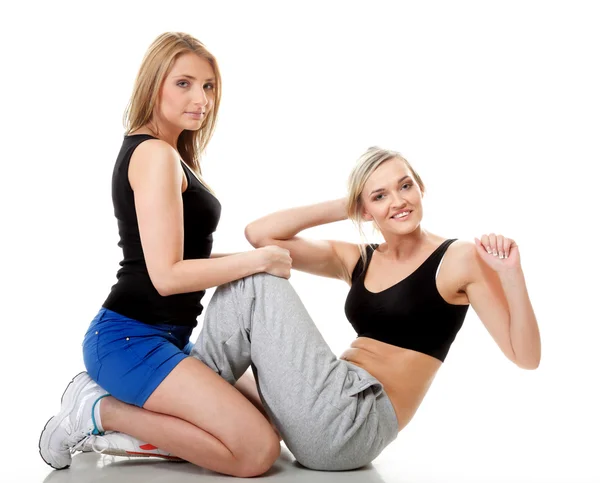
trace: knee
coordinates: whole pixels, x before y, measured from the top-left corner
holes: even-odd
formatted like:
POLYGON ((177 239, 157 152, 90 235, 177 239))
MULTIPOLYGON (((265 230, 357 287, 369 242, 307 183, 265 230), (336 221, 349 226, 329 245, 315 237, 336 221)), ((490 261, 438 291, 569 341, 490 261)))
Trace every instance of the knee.
POLYGON ((253 292, 266 290, 267 292, 271 292, 283 290, 288 290, 292 287, 288 279, 280 277, 264 272, 259 272, 217 287, 213 296, 214 299, 216 295, 226 294, 230 292, 238 293, 248 291, 253 291, 253 292))
POLYGON ((238 467, 235 472, 234 476, 241 477, 253 477, 261 475, 267 472, 273 465, 280 455, 281 448, 278 438, 274 432, 263 439, 260 444, 250 450, 238 459, 239 463, 238 467))
POLYGON ((288 279, 269 274, 270 273, 261 272, 250 276, 249 278, 255 290, 271 294, 286 292, 293 289, 291 284, 288 279))

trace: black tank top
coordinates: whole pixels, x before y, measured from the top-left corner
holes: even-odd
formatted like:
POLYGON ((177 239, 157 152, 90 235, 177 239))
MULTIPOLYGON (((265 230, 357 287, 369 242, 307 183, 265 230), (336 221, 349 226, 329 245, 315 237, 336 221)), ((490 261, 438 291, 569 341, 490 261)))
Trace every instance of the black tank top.
POLYGON ((438 292, 436 284, 436 272, 446 250, 454 240, 446 240, 429 256, 425 262, 406 278, 382 292, 374 293, 367 290, 364 285, 365 276, 374 251, 379 245, 367 246, 367 260, 365 269, 360 257, 352 273, 352 283, 345 305, 346 316, 360 337, 369 337, 386 343, 427 354, 444 362, 450 347, 462 325, 469 305, 453 305, 446 302, 438 292))
MULTIPOLYGON (((114 168, 112 180, 112 198, 120 239, 118 245, 123 249, 123 259, 120 263, 121 267, 117 273, 117 280, 103 306, 108 309, 130 318, 150 324, 167 324, 193 327, 197 325, 197 318, 203 308, 200 302, 205 292, 201 291, 164 296, 160 295, 150 280, 143 253, 134 202, 134 194, 128 179, 128 171, 131 157, 136 147, 146 140, 156 138, 150 135, 140 134, 125 137, 114 168)), ((212 234, 216 229, 220 217, 221 207, 220 203, 204 186, 182 161, 188 187, 182 194, 184 218, 184 259, 210 258, 213 240, 212 234)))

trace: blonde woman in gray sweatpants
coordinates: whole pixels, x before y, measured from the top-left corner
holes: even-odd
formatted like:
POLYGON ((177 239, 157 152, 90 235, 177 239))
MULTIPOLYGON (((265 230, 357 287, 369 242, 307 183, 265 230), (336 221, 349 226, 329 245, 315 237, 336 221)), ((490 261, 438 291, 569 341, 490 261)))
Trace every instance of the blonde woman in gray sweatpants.
POLYGON ((293 268, 346 281, 350 286, 344 310, 358 336, 338 360, 330 350, 287 280, 260 273, 218 288, 208 308, 203 329, 192 353, 233 384, 252 363, 264 408, 298 462, 312 469, 343 470, 360 467, 372 461, 413 418, 461 327, 470 303, 505 355, 521 368, 534 369, 539 365, 541 348, 538 326, 527 292, 516 242, 499 234, 486 234, 472 243, 433 235, 422 228, 424 182, 400 153, 372 147, 360 158, 350 177, 348 198, 274 212, 246 226, 246 237, 256 247, 276 245, 289 251, 293 268), (304 229, 349 218, 357 222, 374 221, 386 243, 366 246, 339 241, 312 240, 296 236, 304 229))
POLYGON ((231 283, 218 289, 194 354, 232 383, 251 362, 255 368, 264 407, 298 461, 313 469, 334 470, 357 468, 373 460, 411 420, 420 405, 462 325, 470 304, 507 358, 523 369, 535 369, 540 361, 541 347, 539 329, 527 292, 517 244, 511 239, 491 232, 475 239, 475 243, 435 235, 422 228, 424 183, 408 161, 397 152, 371 147, 358 161, 350 176, 347 198, 274 212, 246 226, 245 235, 255 248, 276 245, 289 251, 293 268, 317 275, 345 280, 350 286, 344 310, 358 336, 338 360, 331 352, 287 281, 262 274, 231 283), (379 245, 359 245, 340 241, 303 239, 297 235, 305 229, 348 218, 359 224, 371 220, 386 241, 379 245))

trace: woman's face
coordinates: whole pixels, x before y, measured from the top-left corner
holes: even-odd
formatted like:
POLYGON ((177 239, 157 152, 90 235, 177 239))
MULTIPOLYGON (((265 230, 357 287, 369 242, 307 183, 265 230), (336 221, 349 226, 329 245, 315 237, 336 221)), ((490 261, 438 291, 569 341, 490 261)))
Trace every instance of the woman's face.
POLYGON ((412 233, 419 225, 423 217, 422 200, 422 193, 411 172, 403 161, 397 158, 393 158, 381 164, 371 175, 367 180, 361 195, 363 207, 363 218, 368 221, 373 221, 383 235, 402 235, 412 233))
POLYGON ((185 53, 178 57, 166 77, 160 91, 157 107, 155 111, 155 117, 159 124, 175 130, 189 130, 194 131, 200 129, 214 105, 215 74, 209 62, 205 59, 193 53, 185 53))

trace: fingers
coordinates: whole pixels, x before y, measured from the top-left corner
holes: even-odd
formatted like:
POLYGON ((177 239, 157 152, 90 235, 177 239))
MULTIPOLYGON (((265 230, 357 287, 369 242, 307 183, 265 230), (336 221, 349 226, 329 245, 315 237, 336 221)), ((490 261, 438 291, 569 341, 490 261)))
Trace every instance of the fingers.
POLYGON ((498 252, 497 237, 494 233, 490 233, 492 234, 489 234, 489 240, 490 252, 493 256, 497 257, 498 256, 498 252))
POLYGON ((475 238, 475 243, 476 249, 480 256, 483 257, 487 254, 487 250, 483 244, 482 245, 482 241, 477 238, 475 238))
POLYGON ((496 237, 498 249, 498 258, 503 259, 507 259, 510 255, 511 247, 516 246, 514 240, 500 235, 496 237))
POLYGON ((267 265, 266 272, 276 276, 288 279, 291 277, 291 270, 293 261, 289 250, 275 245, 270 245, 262 248, 261 250, 266 250, 267 256, 267 265))
POLYGON ((501 259, 505 258, 504 253, 505 255, 504 244, 505 239, 506 238, 501 235, 497 235, 496 237, 497 251, 497 255, 499 259, 501 259))
POLYGON ((513 243, 513 241, 509 238, 504 238, 504 258, 508 258, 510 254, 510 249, 513 243))
POLYGON ((509 257, 511 247, 515 245, 513 240, 502 235, 491 233, 482 235, 481 240, 476 239, 485 251, 489 254, 500 259, 505 259, 509 257))
MULTIPOLYGON (((481 243, 487 252, 491 255, 492 253, 492 246, 490 238, 490 235, 483 235, 481 238, 481 243)), ((496 240, 494 237, 494 241, 496 240)))
POLYGON ((286 249, 282 249, 283 253, 282 254, 281 260, 284 267, 284 278, 288 279, 291 277, 291 273, 292 265, 293 261, 291 257, 290 251, 286 249))

